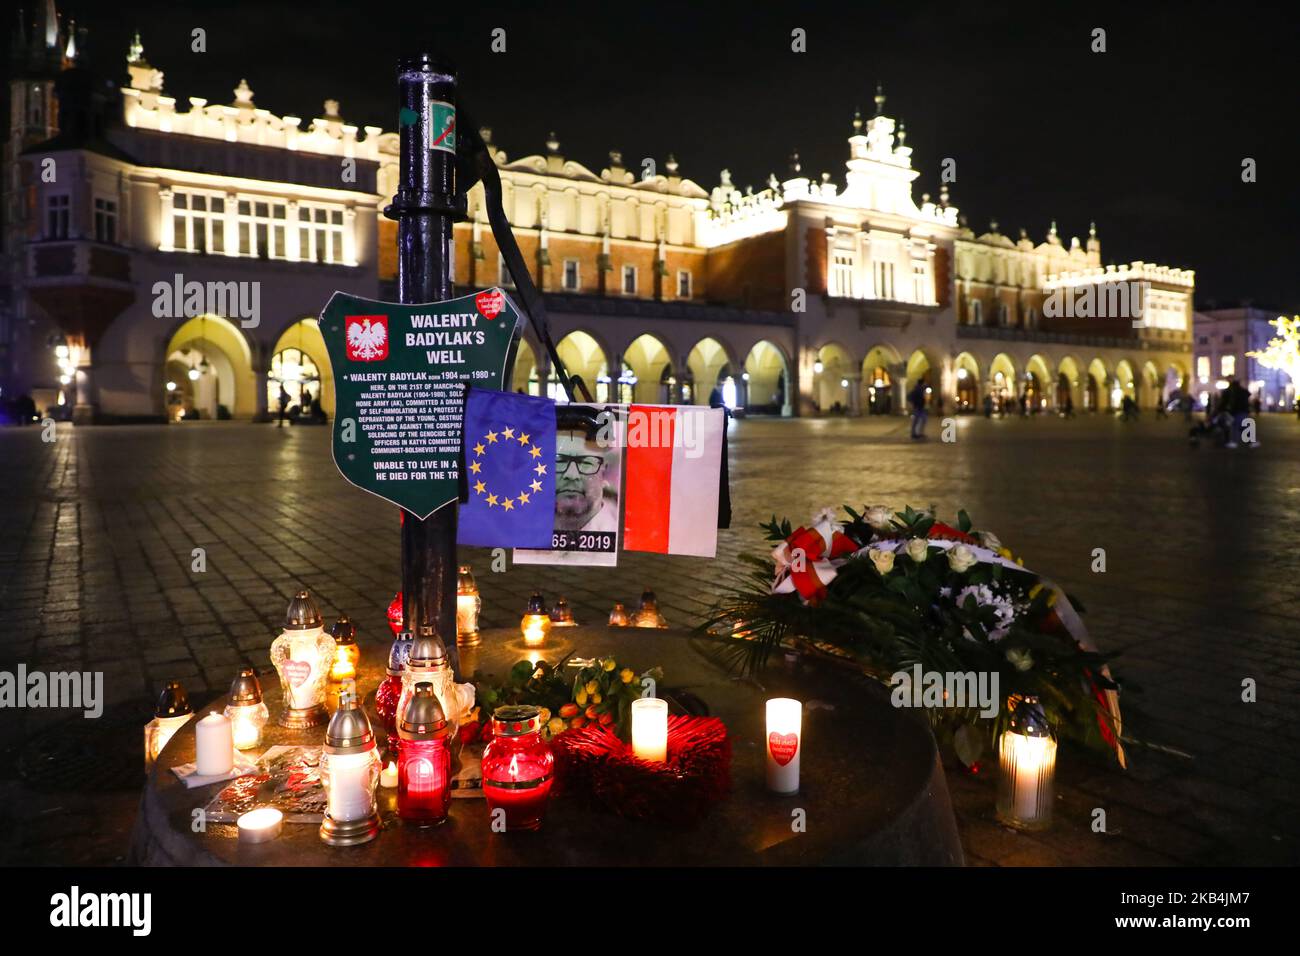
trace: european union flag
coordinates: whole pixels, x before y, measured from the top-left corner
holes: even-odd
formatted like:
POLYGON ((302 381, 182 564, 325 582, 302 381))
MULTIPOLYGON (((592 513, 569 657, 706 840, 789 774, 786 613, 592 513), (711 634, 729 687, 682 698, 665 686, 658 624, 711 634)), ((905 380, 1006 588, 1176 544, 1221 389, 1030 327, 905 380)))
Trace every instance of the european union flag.
POLYGON ((518 394, 470 388, 465 401, 463 471, 468 498, 459 509, 459 545, 545 549, 551 548, 555 506, 554 469, 556 450, 555 403, 549 399, 518 394))

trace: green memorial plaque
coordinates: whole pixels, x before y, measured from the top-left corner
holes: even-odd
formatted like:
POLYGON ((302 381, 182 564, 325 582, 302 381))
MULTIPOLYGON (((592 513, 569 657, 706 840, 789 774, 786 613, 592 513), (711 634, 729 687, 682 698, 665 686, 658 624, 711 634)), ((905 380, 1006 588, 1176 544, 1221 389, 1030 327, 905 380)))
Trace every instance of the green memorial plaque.
POLYGON ((502 290, 496 288, 438 303, 408 305, 370 300, 336 291, 326 306, 320 325, 333 371, 336 399, 332 451, 336 467, 349 482, 422 518, 457 500, 465 385, 501 391, 519 327, 519 310, 502 290))

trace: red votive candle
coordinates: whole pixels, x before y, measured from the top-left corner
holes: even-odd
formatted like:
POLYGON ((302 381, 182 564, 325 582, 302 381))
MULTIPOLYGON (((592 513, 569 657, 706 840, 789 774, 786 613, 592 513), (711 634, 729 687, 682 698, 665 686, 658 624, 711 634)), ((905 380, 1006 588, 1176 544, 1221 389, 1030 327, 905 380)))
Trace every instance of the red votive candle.
POLYGON ((402 687, 402 675, 405 662, 409 657, 414 635, 403 631, 395 640, 390 649, 385 679, 377 688, 375 700, 375 708, 387 737, 386 744, 391 751, 398 747, 399 739, 397 734, 398 710, 402 687))
POLYGON ((451 730, 430 683, 419 683, 398 725, 399 745, 397 811, 401 819, 425 826, 438 824, 446 819, 450 801, 451 759, 447 743, 451 730))
POLYGON ((493 737, 482 757, 482 784, 493 829, 518 830, 536 830, 541 826, 552 784, 554 765, 554 755, 541 735, 540 708, 529 705, 499 707, 493 714, 493 737))

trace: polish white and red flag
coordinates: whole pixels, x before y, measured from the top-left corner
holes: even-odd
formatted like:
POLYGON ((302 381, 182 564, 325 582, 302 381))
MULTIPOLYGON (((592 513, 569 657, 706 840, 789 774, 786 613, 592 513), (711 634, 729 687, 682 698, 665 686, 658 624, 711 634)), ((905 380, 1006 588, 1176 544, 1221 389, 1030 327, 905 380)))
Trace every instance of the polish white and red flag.
POLYGON ((721 457, 726 420, 725 409, 699 406, 630 405, 625 434, 625 473, 623 550, 707 557, 716 556, 721 457))

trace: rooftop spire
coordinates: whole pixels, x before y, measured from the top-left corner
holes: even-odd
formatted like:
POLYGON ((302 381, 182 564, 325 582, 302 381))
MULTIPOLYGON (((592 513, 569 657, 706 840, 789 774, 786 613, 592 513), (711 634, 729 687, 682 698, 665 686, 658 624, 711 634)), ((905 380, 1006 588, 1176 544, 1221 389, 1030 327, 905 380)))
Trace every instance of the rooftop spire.
POLYGON ((860 135, 864 125, 860 109, 855 107, 852 123, 855 135, 860 135))
POLYGON ((144 50, 138 30, 134 33, 133 39, 129 47, 127 59, 128 64, 144 63, 144 50))
POLYGON ((882 84, 878 82, 874 99, 876 110, 875 116, 883 115, 883 110, 886 98, 883 92, 883 88, 882 84))

